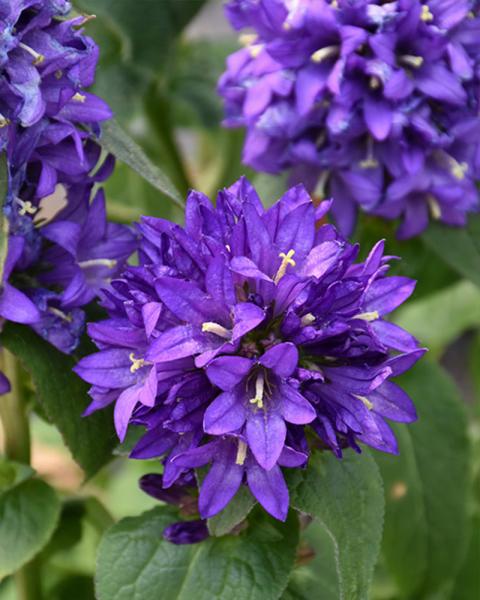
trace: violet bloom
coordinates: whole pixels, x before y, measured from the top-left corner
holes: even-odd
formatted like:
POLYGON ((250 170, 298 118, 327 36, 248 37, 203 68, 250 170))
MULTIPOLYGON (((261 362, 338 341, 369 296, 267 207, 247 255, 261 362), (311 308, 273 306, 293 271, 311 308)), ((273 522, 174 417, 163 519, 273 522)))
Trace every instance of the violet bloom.
MULTIPOLYGON (((181 513, 188 516, 196 514, 196 499, 194 494, 196 491, 196 484, 194 476, 190 474, 178 479, 176 483, 167 489, 164 488, 162 475, 158 474, 147 474, 142 477, 139 482, 139 486, 144 492, 161 501, 179 507, 181 513)), ((208 528, 205 520, 201 519, 196 519, 192 520, 186 520, 173 523, 166 527, 163 533, 165 539, 173 543, 181 545, 198 543, 206 539, 209 535, 208 528)))
POLYGON ((248 485, 253 496, 277 519, 286 519, 289 502, 282 469, 306 466, 310 452, 306 434, 307 427, 318 436, 318 442, 341 458, 343 448, 351 447, 360 452, 359 442, 386 452, 397 453, 395 438, 386 420, 409 422, 416 419, 415 409, 407 394, 390 379, 408 370, 423 354, 413 336, 384 318, 411 296, 415 283, 405 277, 387 276, 389 257, 383 257, 383 241, 376 245, 365 262, 356 262, 359 248, 342 238, 331 224, 317 226, 332 204, 326 201, 316 208, 302 185, 292 188, 273 206, 265 211, 253 187, 244 178, 219 194, 214 208, 206 196, 192 191, 187 199, 185 228, 161 219, 145 217, 139 225, 141 236, 139 267, 128 267, 105 295, 104 304, 111 316, 105 321, 90 325, 89 332, 100 351, 81 360, 74 370, 91 385, 92 402, 88 413, 114 403, 114 420, 119 437, 123 439, 130 424, 142 425, 147 430, 131 454, 135 458, 161 457, 164 463, 163 486, 167 489, 198 466, 211 465, 199 492, 200 517, 211 518, 228 504, 241 485, 248 485))
POLYGON ((456 226, 465 225, 467 212, 479 210, 475 179, 480 176, 480 68, 480 3, 476 0, 399 0, 395 2, 327 0, 229 0, 225 11, 235 29, 249 28, 253 33, 240 36, 246 47, 228 57, 227 70, 219 82, 219 92, 225 101, 226 127, 246 127, 247 133, 243 157, 245 163, 256 169, 274 173, 291 168, 293 179, 303 181, 320 197, 332 195, 336 201, 332 210, 339 226, 346 235, 353 231, 357 208, 388 219, 403 219, 397 234, 403 239, 422 233, 431 218, 456 226))
POLYGON ((67 18, 72 5, 64 0, 1 0, 0 5, 0 149, 6 153, 8 170, 8 191, 3 207, 9 234, 9 251, 0 293, 0 316, 7 320, 28 324, 39 334, 63 352, 71 352, 77 347, 85 322, 84 307, 122 270, 126 260, 136 248, 135 236, 128 227, 107 223, 103 191, 94 194, 94 186, 108 178, 115 164, 112 157, 101 160, 101 150, 95 136, 100 134, 100 123, 112 115, 107 103, 85 90, 93 83, 99 48, 81 29, 89 17, 67 18))

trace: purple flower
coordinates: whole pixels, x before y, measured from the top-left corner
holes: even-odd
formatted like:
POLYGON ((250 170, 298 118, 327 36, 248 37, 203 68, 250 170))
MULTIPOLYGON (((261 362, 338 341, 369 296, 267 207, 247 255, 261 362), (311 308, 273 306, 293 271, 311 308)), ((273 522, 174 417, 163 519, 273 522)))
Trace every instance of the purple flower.
POLYGON ((118 276, 128 258, 136 248, 135 236, 128 227, 107 223, 103 191, 94 192, 94 186, 108 178, 114 166, 113 156, 101 159, 102 150, 93 136, 100 134, 100 122, 111 117, 111 111, 105 102, 84 89, 94 82, 98 49, 93 40, 83 34, 82 27, 89 17, 66 18, 72 6, 64 0, 0 0, 0 150, 5 151, 8 165, 8 192, 3 208, 8 224, 8 251, 0 293, 0 315, 3 319, 26 324, 63 352, 73 352, 84 330, 85 317, 83 307, 92 301, 111 279, 118 276))
MULTIPOLYGON (((196 514, 196 500, 192 493, 195 489, 195 478, 190 475, 178 479, 175 485, 170 486, 167 490, 163 486, 163 479, 162 475, 156 474, 147 474, 140 479, 139 485, 142 490, 151 496, 159 500, 179 507, 184 514, 196 514)), ((196 520, 180 521, 172 524, 166 527, 163 533, 164 537, 169 541, 176 544, 191 544, 200 542, 209 537, 208 528, 205 519, 194 519, 196 520)))
POLYGON ((388 219, 403 219, 397 234, 401 239, 419 234, 426 228, 430 217, 455 226, 465 225, 467 212, 479 209, 475 180, 480 174, 480 12, 478 0, 400 0, 393 2, 334 0, 306 0, 298 3, 285 0, 229 0, 225 11, 235 29, 249 28, 255 32, 241 37, 245 47, 228 58, 226 71, 218 85, 225 102, 226 126, 247 128, 243 162, 257 169, 273 173, 291 168, 293 180, 303 181, 320 197, 332 195, 336 201, 332 210, 341 229, 347 235, 353 230, 357 208, 388 219))
POLYGON ((139 266, 127 268, 104 294, 104 306, 109 312, 109 319, 89 326, 89 333, 100 351, 81 360, 74 370, 90 384, 93 401, 86 414, 115 403, 114 416, 118 436, 123 440, 130 424, 144 425, 146 431, 131 454, 136 459, 162 457, 164 468, 162 485, 167 489, 198 467, 211 465, 199 491, 199 516, 207 519, 222 510, 244 484, 269 513, 281 520, 286 518, 289 500, 282 469, 305 467, 309 456, 306 427, 315 432, 319 443, 340 457, 345 446, 360 451, 359 442, 387 452, 397 453, 395 438, 385 419, 410 423, 417 417, 410 398, 391 379, 409 369, 425 353, 410 334, 384 318, 408 298, 416 285, 405 277, 387 276, 389 257, 383 257, 383 241, 376 244, 365 262, 356 262, 359 246, 350 244, 330 225, 317 226, 332 204, 326 201, 316 208, 302 185, 292 188, 273 206, 266 211, 252 186, 244 179, 219 193, 215 207, 199 192, 191 192, 187 200, 185 228, 161 219, 145 217, 140 224, 139 266))

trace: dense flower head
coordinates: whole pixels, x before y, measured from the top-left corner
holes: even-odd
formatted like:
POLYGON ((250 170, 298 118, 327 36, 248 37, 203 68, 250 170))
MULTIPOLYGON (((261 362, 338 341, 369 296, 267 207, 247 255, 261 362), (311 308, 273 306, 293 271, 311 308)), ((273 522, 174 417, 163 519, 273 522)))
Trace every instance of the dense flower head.
POLYGON ((247 128, 243 161, 256 169, 273 173, 292 168, 293 178, 306 183, 317 195, 332 194, 336 201, 333 211, 341 230, 348 235, 354 227, 356 208, 389 219, 403 218, 398 237, 411 237, 426 229, 430 216, 452 225, 464 225, 467 213, 480 209, 474 180, 480 176, 480 8, 479 0, 401 0, 386 2, 371 0, 229 0, 225 10, 234 28, 252 31, 240 37, 246 46, 229 57, 226 71, 219 83, 219 91, 225 100, 226 126, 247 128))
POLYGON ((294 187, 266 211, 249 181, 243 179, 218 194, 215 208, 206 196, 194 191, 188 195, 184 227, 162 219, 144 217, 138 227, 141 237, 138 266, 129 266, 104 294, 103 306, 110 312, 107 320, 89 325, 89 333, 100 351, 82 359, 74 370, 91 385, 92 402, 86 414, 114 403, 114 421, 119 438, 123 441, 130 423, 146 429, 131 455, 134 459, 162 457, 164 466, 162 484, 167 489, 199 467, 210 465, 199 494, 199 516, 209 518, 225 507, 243 483, 272 516, 285 520, 289 502, 282 469, 306 466, 311 446, 321 446, 341 457, 343 448, 350 447, 360 452, 359 442, 387 452, 397 453, 395 438, 385 419, 406 422, 416 419, 414 406, 406 393, 390 379, 410 368, 424 352, 409 333, 383 318, 410 297, 415 282, 402 276, 387 276, 389 257, 383 256, 384 242, 378 242, 364 262, 357 262, 359 247, 346 241, 331 224, 320 224, 332 202, 315 207, 303 186, 294 187))
POLYGON ((127 227, 107 223, 103 191, 94 188, 111 174, 114 164, 113 156, 102 158, 102 151, 95 138, 100 132, 100 123, 112 115, 109 105, 84 89, 93 83, 98 56, 98 47, 81 29, 89 17, 68 18, 70 3, 63 0, 0 0, 0 151, 7 157, 8 191, 3 208, 8 239, 7 256, 1 278, 0 315, 3 319, 31 325, 33 329, 62 351, 73 352, 84 329, 85 316, 83 309, 109 281, 120 273, 126 260, 135 249, 135 236, 127 227))

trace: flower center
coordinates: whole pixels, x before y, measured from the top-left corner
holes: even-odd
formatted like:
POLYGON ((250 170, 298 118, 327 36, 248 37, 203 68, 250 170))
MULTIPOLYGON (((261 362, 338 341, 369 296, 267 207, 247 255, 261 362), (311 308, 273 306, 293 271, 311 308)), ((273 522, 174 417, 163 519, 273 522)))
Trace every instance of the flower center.
POLYGON ((0 113, 0 129, 5 127, 9 125, 10 124, 10 120, 0 113))
POLYGON ((78 92, 74 94, 74 95, 72 98, 73 101, 80 103, 84 103, 86 100, 86 96, 78 92))
POLYGON ((33 205, 30 201, 23 201, 23 200, 19 198, 15 198, 15 203, 20 206, 19 215, 23 216, 27 214, 32 215, 36 213, 38 209, 35 207, 33 205))
POLYGON ((320 63, 327 59, 331 57, 337 56, 339 53, 339 45, 332 45, 320 49, 315 52, 311 55, 311 60, 316 63, 320 63))
POLYGON ((421 18, 422 21, 427 22, 431 22, 434 18, 434 16, 430 10, 429 6, 428 6, 424 4, 422 7, 421 18))

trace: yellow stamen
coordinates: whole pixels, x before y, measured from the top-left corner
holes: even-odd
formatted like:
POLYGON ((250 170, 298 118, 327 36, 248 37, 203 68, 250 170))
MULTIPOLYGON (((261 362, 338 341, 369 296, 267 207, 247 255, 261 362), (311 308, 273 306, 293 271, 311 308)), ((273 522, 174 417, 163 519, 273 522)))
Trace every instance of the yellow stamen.
POLYGON ((368 410, 372 410, 374 407, 373 403, 367 398, 366 397, 354 394, 357 399, 361 400, 368 410))
POLYGON ((117 264, 117 260, 113 259, 97 258, 99 259, 94 259, 82 261, 79 262, 78 265, 81 268, 86 268, 98 266, 104 266, 108 268, 114 268, 117 264))
POLYGON ((468 164, 465 162, 460 163, 456 161, 453 157, 450 157, 450 163, 451 167, 450 169, 451 173, 455 178, 459 180, 463 180, 468 169, 468 164))
POLYGON ((287 269, 289 265, 295 268, 296 262, 292 258, 296 252, 292 249, 290 249, 287 254, 283 253, 283 252, 279 254, 279 257, 282 258, 282 262, 275 276, 274 280, 275 284, 279 284, 278 283, 286 273, 287 269))
POLYGON ((5 127, 9 125, 10 124, 10 120, 0 113, 0 129, 5 127))
POLYGON ((352 318, 356 319, 363 320, 368 322, 376 320, 380 317, 378 311, 373 311, 371 312, 359 313, 352 318))
POLYGON ((248 401, 252 404, 256 404, 260 410, 264 405, 263 401, 264 389, 264 377, 262 373, 260 373, 257 378, 255 386, 255 397, 248 401))
POLYGON ((20 206, 19 215, 23 216, 27 214, 32 215, 36 213, 38 209, 32 205, 33 204, 29 201, 24 201, 19 198, 15 198, 15 203, 19 205, 20 206))
POLYGON ((250 56, 253 58, 257 58, 262 51, 264 47, 264 45, 262 44, 257 44, 249 47, 250 56))
POLYGON ((212 333, 216 335, 225 339, 230 339, 231 335, 230 331, 229 331, 224 327, 214 322, 206 322, 202 324, 202 332, 212 333))
POLYGON ((246 457, 247 451, 247 447, 246 443, 241 440, 238 441, 238 446, 236 458, 236 464, 240 466, 244 464, 246 457))
POLYGON ((315 52, 311 55, 311 60, 316 63, 322 63, 325 59, 333 57, 338 55, 339 51, 339 46, 335 45, 331 45, 333 46, 328 46, 320 49, 315 52))
POLYGON ((130 370, 131 373, 135 373, 135 372, 143 367, 147 364, 145 360, 142 358, 139 359, 135 358, 135 356, 133 352, 129 354, 129 358, 132 363, 130 370))
POLYGON ((248 34, 247 33, 240 35, 238 39, 241 45, 246 47, 252 45, 256 42, 258 38, 257 34, 248 34))
POLYGON ((72 100, 76 102, 83 103, 86 101, 86 96, 78 92, 73 95, 72 100))
POLYGON ((414 68, 419 68, 423 65, 424 59, 423 57, 414 55, 402 55, 399 60, 404 64, 410 66, 414 68))
POLYGON ((438 202, 434 196, 430 194, 427 197, 427 201, 430 211, 431 215, 433 219, 438 220, 441 218, 442 214, 441 208, 438 202))
POLYGON ((29 53, 33 58, 33 64, 34 66, 38 66, 42 64, 45 60, 45 56, 37 52, 33 49, 27 45, 21 42, 20 41, 19 45, 22 49, 29 53))
POLYGON ((433 20, 434 16, 428 6, 424 4, 422 7, 421 20, 425 22, 429 22, 433 20))
POLYGON ((369 85, 370 89, 375 90, 379 88, 381 84, 380 79, 376 76, 371 76, 370 78, 369 85))

